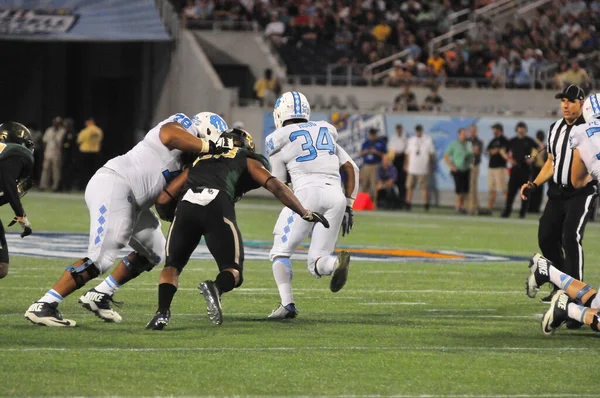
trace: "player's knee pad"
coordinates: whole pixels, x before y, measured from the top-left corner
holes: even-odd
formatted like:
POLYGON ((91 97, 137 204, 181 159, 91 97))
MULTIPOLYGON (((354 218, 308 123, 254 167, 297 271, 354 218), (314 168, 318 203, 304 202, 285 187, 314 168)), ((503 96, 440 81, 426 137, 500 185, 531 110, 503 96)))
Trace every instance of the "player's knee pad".
POLYGON ((286 270, 290 275, 290 277, 293 277, 293 273, 292 264, 290 258, 286 257, 278 257, 272 261, 272 266, 274 273, 275 271, 275 266, 277 263, 281 263, 286 270))
POLYGON ((71 265, 66 268, 66 269, 71 275, 75 282, 77 290, 82 287, 88 282, 83 278, 84 271, 88 276, 88 280, 93 279, 100 275, 100 271, 93 261, 86 257, 71 265))
POLYGON ((140 275, 144 271, 148 272, 153 269, 156 264, 146 258, 137 252, 133 252, 123 258, 123 261, 128 271, 131 278, 132 279, 140 275))

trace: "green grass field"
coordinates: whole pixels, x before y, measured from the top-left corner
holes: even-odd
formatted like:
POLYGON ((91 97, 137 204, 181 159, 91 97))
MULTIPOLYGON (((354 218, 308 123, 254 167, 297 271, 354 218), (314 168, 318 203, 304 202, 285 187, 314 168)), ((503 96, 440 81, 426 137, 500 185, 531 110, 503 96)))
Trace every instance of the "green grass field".
MULTIPOLYGON (((128 284, 116 294, 122 302, 123 324, 106 324, 78 305, 76 292, 60 306, 65 317, 78 321, 78 328, 55 329, 30 325, 23 317, 24 310, 53 284, 70 260, 11 256, 10 274, 0 282, 0 396, 266 396, 537 397, 599 397, 596 369, 600 339, 590 330, 569 331, 563 328, 550 338, 542 335, 538 320, 548 306, 525 296, 526 262, 476 262, 460 263, 352 262, 349 282, 340 293, 330 293, 327 279, 318 280, 309 275, 304 261, 295 261, 294 288, 300 317, 290 322, 268 322, 264 320, 279 300, 268 261, 246 261, 244 286, 223 296, 224 323, 216 327, 207 319, 204 301, 195 287, 200 281, 216 276, 217 268, 211 261, 192 261, 182 274, 170 325, 162 333, 144 330, 156 308, 159 267, 128 284)), ((537 251, 537 223, 534 217, 524 220, 455 216, 439 211, 427 214, 390 212, 358 213, 351 236, 339 240, 341 244, 416 249, 478 251, 526 257, 537 251)), ((23 201, 35 231, 88 232, 88 214, 82 197, 30 193, 23 201)), ((269 240, 280 207, 274 201, 245 199, 238 206, 238 221, 245 240, 269 240)), ((586 278, 592 284, 600 283, 600 224, 590 223, 585 234, 586 278)), ((5 228, 13 213, 6 205, 0 211, 5 228)))

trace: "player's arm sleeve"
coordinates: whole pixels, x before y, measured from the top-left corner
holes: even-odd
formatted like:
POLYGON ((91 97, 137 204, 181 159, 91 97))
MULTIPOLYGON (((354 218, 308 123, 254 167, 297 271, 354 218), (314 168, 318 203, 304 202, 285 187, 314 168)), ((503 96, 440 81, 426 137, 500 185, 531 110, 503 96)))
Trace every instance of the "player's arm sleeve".
POLYGON ((343 148, 336 144, 336 150, 339 160, 340 172, 344 172, 345 176, 344 185, 345 191, 345 195, 347 199, 347 205, 352 207, 357 195, 359 187, 359 169, 357 165, 343 148))
POLYGON ((17 181, 23 168, 23 162, 18 157, 12 156, 0 161, 0 179, 4 188, 4 194, 14 212, 17 217, 23 217, 25 213, 18 193, 17 181))
POLYGON ((278 152, 270 157, 271 170, 271 174, 277 178, 282 181, 286 181, 287 177, 287 168, 285 163, 281 152, 278 152))

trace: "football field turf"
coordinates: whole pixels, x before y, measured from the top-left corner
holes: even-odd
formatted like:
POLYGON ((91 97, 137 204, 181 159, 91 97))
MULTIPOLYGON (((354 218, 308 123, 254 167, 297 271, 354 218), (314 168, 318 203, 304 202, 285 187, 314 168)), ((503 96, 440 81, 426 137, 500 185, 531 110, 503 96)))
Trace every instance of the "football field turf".
MULTIPOLYGON (((162 265, 121 288, 115 298, 126 303, 118 310, 125 320, 120 324, 106 324, 78 305, 76 299, 96 282, 67 298, 60 308, 66 318, 77 320, 77 328, 57 329, 32 325, 22 317, 29 305, 47 291, 74 258, 12 257, 9 275, 0 281, 0 396, 155 396, 176 395, 199 396, 288 396, 517 397, 599 397, 597 373, 600 339, 588 327, 574 332, 561 328, 552 338, 540 333, 540 315, 549 307, 524 295, 527 259, 537 250, 537 220, 534 216, 526 220, 457 216, 435 210, 431 214, 398 212, 357 213, 353 233, 338 241, 367 256, 352 260, 348 284, 339 293, 330 293, 327 277, 318 281, 308 273, 304 259, 294 261, 294 285, 299 318, 288 322, 270 322, 265 319, 280 301, 268 259, 246 261, 244 286, 223 296, 224 323, 218 327, 209 322, 197 283, 216 276, 217 266, 210 260, 192 260, 180 277, 180 288, 173 302, 171 323, 163 332, 144 330, 156 309, 158 276, 162 265), (463 252, 476 253, 462 261, 463 252)), ((23 201, 35 232, 87 233, 88 213, 81 195, 65 196, 31 193, 23 201)), ((238 222, 245 241, 258 247, 268 244, 280 206, 272 200, 244 199, 238 205, 238 222)), ((585 234, 586 280, 595 286, 600 282, 600 224, 589 223, 585 234)), ((0 212, 5 228, 12 217, 10 206, 3 206, 0 212)), ((56 236, 67 245, 78 235, 56 236)), ((19 246, 36 243, 34 235, 19 242, 19 246)), ((541 289, 539 297, 546 295, 548 288, 541 289)))

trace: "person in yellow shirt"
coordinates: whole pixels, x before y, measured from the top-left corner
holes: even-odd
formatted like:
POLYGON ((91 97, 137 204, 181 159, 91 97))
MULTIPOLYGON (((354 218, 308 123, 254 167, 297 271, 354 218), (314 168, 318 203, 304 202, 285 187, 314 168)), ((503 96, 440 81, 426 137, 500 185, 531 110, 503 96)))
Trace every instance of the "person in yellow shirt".
POLYGON ((273 106, 280 90, 279 82, 276 77, 274 77, 271 69, 265 69, 264 76, 263 78, 257 80, 254 86, 254 89, 256 96, 260 102, 260 106, 266 105, 273 106))
POLYGON ((103 131, 95 123, 94 118, 90 118, 85 122, 86 126, 78 135, 77 141, 81 155, 82 165, 82 175, 79 182, 83 189, 89 180, 97 170, 103 137, 103 131))
POLYGON ((391 32, 392 31, 390 26, 386 23, 382 21, 372 29, 371 33, 374 38, 378 41, 383 42, 390 36, 391 32))
POLYGON ((442 57, 440 52, 439 51, 429 58, 427 62, 427 65, 431 65, 433 67, 436 74, 440 72, 444 66, 445 62, 445 61, 442 57))

